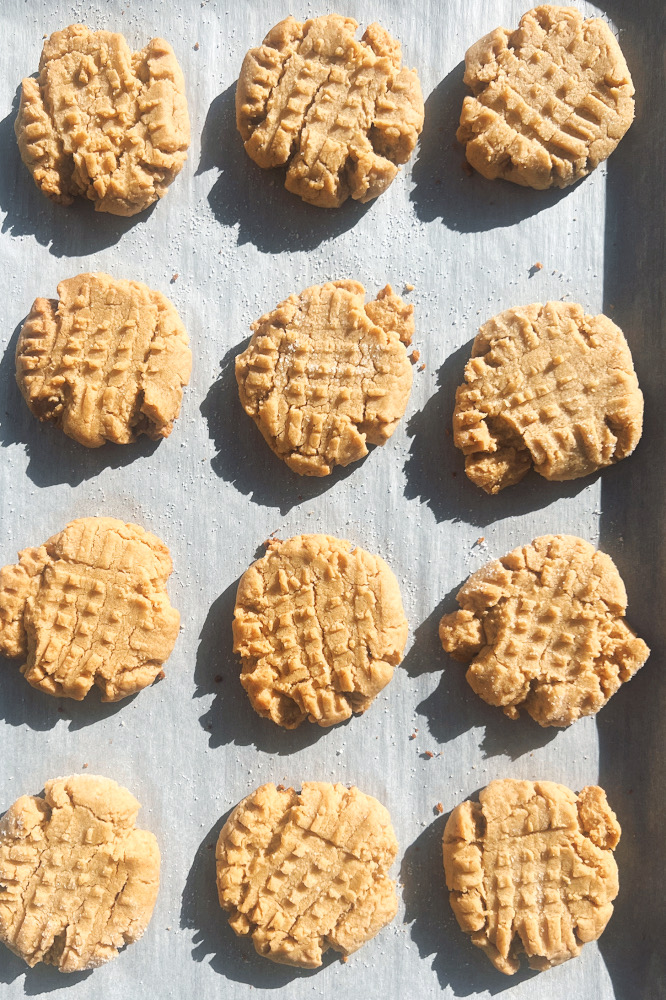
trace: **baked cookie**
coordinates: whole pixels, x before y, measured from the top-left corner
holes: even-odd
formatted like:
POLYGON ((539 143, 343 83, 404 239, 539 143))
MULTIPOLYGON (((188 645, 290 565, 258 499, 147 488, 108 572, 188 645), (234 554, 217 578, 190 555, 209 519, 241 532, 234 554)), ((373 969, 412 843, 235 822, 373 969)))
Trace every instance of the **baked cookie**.
POLYGON ((364 711, 392 678, 394 666, 401 661, 408 630, 397 580, 383 559, 347 542, 327 535, 301 535, 282 541, 270 540, 267 552, 244 573, 239 583, 233 621, 234 652, 240 653, 242 664, 241 681, 256 712, 288 729, 294 729, 306 719, 327 727, 364 711))
POLYGON ((520 969, 520 954, 526 954, 530 968, 542 971, 578 955, 583 944, 600 937, 610 918, 618 888, 617 866, 612 852, 619 841, 621 829, 601 787, 587 786, 577 796, 564 785, 546 781, 495 780, 479 793, 479 803, 467 800, 452 810, 443 834, 443 860, 451 906, 459 925, 484 952, 499 971, 511 975, 520 969))
POLYGON ((105 517, 76 519, 38 548, 28 548, 19 553, 19 563, 0 568, 0 654, 24 660, 21 672, 32 686, 54 696, 82 700, 95 683, 102 691, 102 701, 118 701, 153 683, 173 649, 179 630, 179 613, 170 605, 165 585, 173 566, 165 543, 136 525, 105 517))
POLYGON ((623 55, 613 33, 603 19, 585 19, 576 8, 544 5, 526 12, 515 32, 499 27, 472 46, 466 53, 464 81, 475 95, 464 99, 457 137, 466 147, 467 161, 487 179, 501 178, 537 189, 568 186, 587 174, 612 153, 634 118, 633 84, 623 55))
POLYGON ((405 345, 410 343, 414 331, 413 310, 388 285, 371 301, 365 304, 365 290, 359 282, 344 280, 314 286, 291 296, 252 325, 253 335, 248 348, 236 358, 236 374, 242 406, 253 419, 272 450, 300 475, 325 476, 337 465, 345 466, 368 454, 366 443, 384 444, 395 430, 406 409, 413 377, 405 345))
POLYGON ((51 199, 67 206, 78 195, 93 201, 96 210, 131 217, 162 197, 185 163, 190 131, 183 76, 170 45, 161 38, 153 38, 141 52, 131 52, 123 35, 107 31, 93 31, 77 23, 52 34, 44 43, 37 77, 22 80, 21 100, 15 130, 22 159, 42 192, 51 199))
POLYGON ((191 359, 187 334, 176 309, 164 295, 139 283, 114 278, 102 273, 83 273, 58 284, 59 300, 37 298, 20 333, 15 356, 18 386, 34 416, 61 427, 68 436, 88 447, 98 447, 109 441, 119 444, 131 443, 142 433, 155 440, 169 435, 181 408, 183 386, 189 382, 191 359))
POLYGON ((299 22, 290 16, 271 29, 260 47, 250 50, 244 59, 236 90, 236 121, 248 154, 262 169, 287 165, 285 187, 307 202, 325 208, 337 208, 349 197, 366 203, 385 191, 414 149, 424 121, 423 99, 417 72, 401 66, 401 46, 377 23, 370 24, 360 42, 354 38, 358 25, 355 20, 335 14, 299 22))
POLYGON ((108 778, 89 775, 76 775, 46 781, 44 797, 21 796, 0 820, 0 940, 32 967, 40 962, 56 966, 60 972, 75 972, 95 968, 118 956, 118 950, 140 938, 148 926, 159 890, 160 853, 154 834, 134 827, 140 805, 127 790, 108 778))
POLYGON ((293 789, 279 790, 271 783, 261 786, 236 807, 220 832, 216 850, 218 894, 221 906, 232 914, 228 920, 237 935, 250 935, 258 953, 276 962, 306 968, 320 967, 322 954, 331 946, 345 956, 355 951, 393 919, 398 909, 394 883, 387 874, 397 854, 398 846, 387 809, 374 798, 352 787, 322 782, 304 782, 300 794, 293 789))
POLYGON ((490 495, 521 480, 531 467, 548 480, 563 481, 583 477, 632 454, 642 434, 643 402, 628 345, 621 330, 605 315, 587 316, 580 305, 556 301, 506 310, 483 325, 474 341, 471 358, 465 369, 465 383, 458 388, 453 419, 454 443, 465 455, 465 474, 490 495))
POLYGON ((583 716, 595 714, 646 661, 650 649, 624 622, 627 600, 624 584, 611 558, 580 538, 564 535, 540 537, 485 566, 471 576, 456 596, 462 610, 442 617, 438 630, 444 650, 469 666, 466 677, 473 690, 490 705, 501 706, 508 717, 518 719, 521 707, 542 726, 567 726, 583 716))

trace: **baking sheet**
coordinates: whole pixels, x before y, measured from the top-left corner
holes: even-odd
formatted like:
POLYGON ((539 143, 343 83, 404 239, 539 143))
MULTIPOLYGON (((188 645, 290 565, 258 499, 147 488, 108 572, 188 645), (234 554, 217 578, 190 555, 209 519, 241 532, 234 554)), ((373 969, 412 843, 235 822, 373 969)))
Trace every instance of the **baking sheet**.
POLYGON ((462 62, 467 45, 499 24, 513 27, 528 4, 511 0, 348 1, 339 9, 364 24, 376 18, 401 40, 406 64, 418 66, 426 99, 426 127, 416 157, 377 202, 327 213, 305 205, 283 190, 281 177, 260 171, 245 156, 233 122, 233 89, 243 55, 280 17, 326 13, 324 4, 206 0, 67 3, 50 0, 3 0, 0 9, 0 276, 4 356, 0 364, 0 560, 10 562, 19 548, 42 542, 76 516, 106 514, 136 521, 165 539, 176 567, 168 588, 184 624, 164 681, 127 702, 104 707, 93 693, 83 704, 49 698, 29 688, 9 661, 0 663, 0 812, 24 792, 37 793, 49 777, 82 771, 109 775, 129 787, 143 805, 139 821, 157 834, 163 856, 161 893, 146 937, 99 971, 65 977, 44 966, 30 971, 4 948, 0 952, 0 993, 7 999, 65 989, 76 998, 258 997, 280 988, 287 997, 390 997, 625 998, 650 1000, 663 995, 664 863, 664 576, 662 404, 664 154, 660 62, 664 22, 661 0, 608 0, 603 14, 617 25, 637 90, 637 120, 609 163, 567 192, 538 193, 465 175, 453 134, 463 95, 462 62), (508 306, 562 297, 608 313, 626 331, 646 400, 646 429, 636 455, 602 475, 562 485, 531 478, 493 499, 474 490, 444 430, 477 325, 508 306), (630 622, 654 649, 648 666, 598 715, 561 732, 507 719, 472 695, 461 668, 441 653, 436 623, 465 577, 488 560, 543 532, 575 532, 611 553, 627 582, 630 622), (272 965, 231 933, 215 898, 213 846, 226 813, 247 792, 267 780, 299 786, 304 778, 353 782, 388 805, 400 843, 401 909, 394 923, 343 965, 334 954, 322 969, 311 974, 272 965), (617 854, 621 883, 616 911, 600 943, 585 946, 581 957, 545 974, 500 975, 457 929, 446 899, 439 846, 446 813, 494 777, 549 778, 577 789, 596 780, 604 786, 624 828, 617 854), (416 373, 406 418, 389 443, 362 462, 323 480, 300 479, 272 457, 238 403, 232 361, 253 320, 294 290, 340 276, 358 278, 372 294, 385 284, 414 283, 418 347, 426 371, 416 373), (273 530, 285 537, 303 531, 336 533, 384 556, 399 578, 412 633, 404 664, 367 714, 328 731, 309 725, 288 733, 255 716, 238 681, 238 665, 231 654, 230 622, 237 579, 273 530), (130 221, 96 214, 85 204, 53 206, 37 191, 19 158, 13 134, 17 84, 37 68, 43 35, 76 21, 124 32, 135 49, 159 34, 171 41, 186 76, 193 141, 187 165, 161 204, 130 221), (30 417, 12 378, 17 332, 36 295, 53 296, 59 280, 86 269, 144 281, 170 295, 188 326, 195 362, 181 417, 167 442, 88 451, 30 417))

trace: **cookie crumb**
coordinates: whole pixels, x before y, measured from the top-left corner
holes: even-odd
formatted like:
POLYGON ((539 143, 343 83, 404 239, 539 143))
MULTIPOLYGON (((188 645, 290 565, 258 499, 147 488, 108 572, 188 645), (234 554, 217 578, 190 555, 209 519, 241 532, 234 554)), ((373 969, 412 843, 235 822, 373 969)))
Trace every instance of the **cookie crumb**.
POLYGON ((194 49, 194 51, 198 51, 200 47, 199 42, 196 42, 193 47, 194 49))
POLYGON ((538 261, 530 267, 529 272, 529 277, 533 277, 537 272, 543 269, 543 264, 538 261))
POLYGON ((340 961, 343 963, 347 963, 348 961, 348 956, 344 954, 341 954, 340 957, 340 961))
POLYGON ((217 674, 214 678, 214 682, 216 683, 220 683, 223 681, 223 677, 221 674, 217 674))
POLYGON ((405 283, 404 287, 406 292, 410 292, 414 290, 415 287, 413 283, 405 283))
POLYGON ((165 674, 164 670, 160 670, 158 674, 156 676, 155 680, 159 682, 160 681, 164 679, 166 675, 165 674))
POLYGON ((418 729, 416 729, 410 734, 409 739, 412 740, 416 739, 417 733, 418 733, 418 729))
POLYGON ((476 541, 475 545, 482 545, 485 541, 485 536, 479 536, 476 541))
POLYGON ((419 366, 418 371, 421 372, 425 370, 426 368, 426 364, 424 363, 419 366))
POLYGON ((435 813, 440 814, 444 813, 444 808, 442 803, 438 802, 435 806, 434 809, 435 813))
POLYGON ((424 752, 424 757, 431 759, 435 756, 433 752, 428 750, 424 752))
POLYGON ((414 364, 419 361, 420 357, 420 352, 416 349, 411 352, 410 359, 412 363, 413 364, 414 364))
POLYGON ((285 787, 284 784, 281 783, 276 786, 278 792, 280 792, 285 791, 285 787))
POLYGON ((87 769, 89 765, 88 763, 85 763, 82 765, 83 769, 87 769))
POLYGON ((170 280, 170 283, 174 283, 178 280, 179 276, 179 273, 175 272, 177 273, 172 274, 172 276, 170 280))

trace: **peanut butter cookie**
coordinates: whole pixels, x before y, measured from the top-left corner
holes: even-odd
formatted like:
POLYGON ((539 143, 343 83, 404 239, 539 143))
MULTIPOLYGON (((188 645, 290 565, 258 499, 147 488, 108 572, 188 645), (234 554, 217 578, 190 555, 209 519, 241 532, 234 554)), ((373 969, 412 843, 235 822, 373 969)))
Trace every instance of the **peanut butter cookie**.
POLYGON ((620 827, 601 787, 587 786, 577 796, 563 785, 545 781, 495 780, 479 793, 479 802, 465 801, 452 811, 443 834, 443 858, 450 903, 459 925, 484 952, 499 971, 511 975, 520 969, 520 955, 525 953, 530 967, 542 971, 578 955, 583 944, 599 938, 611 917, 618 888, 617 866, 612 853, 620 839, 620 827))
POLYGON ((107 778, 90 775, 75 775, 46 782, 44 798, 21 796, 0 820, 0 940, 32 967, 40 961, 57 967, 60 972, 75 972, 95 968, 118 956, 118 950, 140 938, 148 926, 159 890, 160 853, 154 834, 134 828, 140 805, 126 789, 107 778))
POLYGON ((138 526, 110 518, 89 518, 76 519, 38 548, 28 548, 19 553, 19 563, 0 569, 0 654, 24 660, 21 672, 32 686, 52 695, 82 700, 95 683, 102 691, 102 701, 118 701, 153 683, 173 649, 179 630, 179 613, 170 606, 165 583, 173 568, 168 550, 161 541, 138 526))
POLYGON ((345 956, 355 951, 393 919, 398 909, 394 883, 387 874, 397 854, 398 846, 387 810, 374 798, 352 787, 321 782, 304 782, 300 795, 291 788, 279 792, 273 784, 265 784, 242 801, 234 810, 221 831, 216 848, 218 893, 221 906, 231 913, 229 923, 238 935, 250 935, 258 953, 276 962, 306 968, 320 967, 322 954, 331 946, 345 956))
POLYGON ((236 360, 236 374, 242 406, 253 419, 270 447, 294 471, 302 475, 327 476, 336 465, 346 466, 368 454, 366 443, 384 444, 393 433, 406 409, 413 377, 405 345, 410 343, 414 331, 413 306, 407 304, 387 285, 372 302, 365 303, 365 289, 356 281, 342 280, 311 287, 288 298, 252 325, 253 335, 249 346, 236 360))
POLYGON ((363 713, 392 677, 394 666, 401 661, 408 631, 397 581, 385 561, 348 542, 326 535, 300 535, 284 541, 270 541, 267 553, 244 573, 239 584, 233 622, 234 649, 242 659, 241 681, 256 712, 290 730, 307 719, 327 727, 350 717, 352 713, 363 713))
POLYGON ((567 726, 583 716, 595 714, 646 661, 650 649, 624 622, 628 595, 613 560, 577 536, 543 536, 490 563, 472 575, 456 596, 462 610, 443 616, 438 629, 443 648, 456 659, 470 664, 466 677, 473 690, 490 705, 501 706, 508 717, 518 719, 521 707, 542 726, 567 726))
POLYGON ((464 81, 475 95, 464 99, 457 139, 466 146, 467 161, 487 179, 501 178, 537 189, 568 186, 587 174, 611 154, 631 124, 634 116, 634 89, 627 65, 612 31, 602 19, 585 19, 576 8, 542 5, 525 13, 516 31, 497 28, 474 45, 466 52, 464 81))
POLYGON ((482 326, 473 344, 472 356, 465 369, 465 383, 458 388, 453 419, 454 443, 465 454, 466 475, 490 495, 521 480, 531 467, 547 480, 564 481, 585 476, 631 455, 642 434, 643 402, 629 348, 621 330, 606 315, 587 316, 580 305, 557 301, 505 310, 482 326))
POLYGON ((307 202, 325 208, 338 207, 349 197, 366 203, 386 190, 398 172, 398 165, 406 163, 414 149, 423 125, 424 105, 417 72, 401 66, 401 46, 377 23, 370 24, 360 42, 354 38, 358 25, 355 20, 334 14, 299 22, 290 16, 271 29, 260 47, 250 50, 244 60, 236 90, 236 122, 249 156, 263 169, 287 165, 285 187, 307 202))
POLYGON ((88 447, 98 447, 109 441, 119 444, 131 443, 142 433, 156 440, 169 435, 181 408, 183 386, 188 383, 192 364, 187 334, 176 309, 165 296, 138 282, 115 279, 103 273, 83 273, 58 284, 59 300, 37 298, 20 333, 16 353, 17 383, 30 409, 41 420, 59 425, 68 436, 88 447))
POLYGON ((78 195, 93 201, 96 210, 131 217, 162 197, 185 163, 190 134, 183 76, 170 45, 161 38, 153 38, 141 52, 131 52, 123 35, 107 31, 93 31, 77 23, 52 34, 44 43, 37 78, 23 79, 19 113, 14 125, 21 156, 41 191, 52 200, 67 205, 78 195))

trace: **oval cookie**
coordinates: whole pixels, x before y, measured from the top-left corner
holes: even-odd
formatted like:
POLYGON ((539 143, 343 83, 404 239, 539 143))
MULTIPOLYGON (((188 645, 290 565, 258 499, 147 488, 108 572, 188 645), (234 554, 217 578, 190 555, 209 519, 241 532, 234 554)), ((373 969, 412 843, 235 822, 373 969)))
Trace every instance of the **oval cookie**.
POLYGON ((514 32, 499 27, 472 46, 466 53, 464 81, 475 95, 464 99, 457 139, 465 145, 467 161, 487 179, 501 178, 537 189, 568 186, 587 174, 611 154, 631 124, 634 116, 633 85, 623 54, 609 26, 599 18, 585 19, 576 8, 542 5, 527 12, 514 32))
POLYGON ((611 917, 618 888, 617 866, 612 853, 620 839, 620 827, 601 787, 587 786, 577 796, 565 786, 547 781, 505 780, 495 780, 479 793, 479 802, 465 801, 452 811, 443 834, 443 860, 451 906, 459 925, 484 952, 499 971, 511 975, 520 969, 520 955, 525 955, 531 968, 542 971, 578 955, 583 944, 599 938, 611 917))
POLYGON ((621 330, 606 315, 587 316, 580 305, 560 301, 514 308, 497 315, 481 327, 472 347, 472 356, 465 369, 465 383, 457 389, 453 420, 454 444, 465 453, 465 472, 472 481, 491 495, 520 481, 531 468, 547 479, 558 481, 577 479, 631 455, 642 434, 643 402, 629 348, 621 330))
POLYGON ((136 525, 109 518, 76 519, 41 546, 20 551, 18 564, 6 566, 0 570, 0 654, 24 660, 21 672, 32 686, 54 696, 82 700, 94 684, 102 690, 102 701, 118 701, 153 683, 173 649, 179 630, 179 613, 170 605, 165 583, 173 568, 169 552, 163 542, 136 525))
POLYGON ((398 909, 394 883, 387 874, 399 850, 387 810, 376 799, 352 787, 322 782, 304 782, 300 794, 291 789, 279 790, 271 783, 260 787, 235 808, 219 835, 216 852, 218 893, 221 906, 230 913, 229 923, 238 935, 250 935, 257 953, 279 963, 306 968, 320 967, 322 955, 330 946, 345 956, 355 951, 393 919, 398 909))
POLYGON ((19 336, 16 353, 16 371, 19 388, 34 416, 60 427, 68 436, 88 447, 98 447, 109 441, 118 444, 130 443, 143 433, 155 440, 169 435, 180 412, 183 388, 189 380, 192 365, 187 334, 176 309, 164 295, 138 282, 116 279, 102 273, 83 273, 58 284, 59 301, 37 298, 19 336))
POLYGON ((233 623, 234 651, 240 654, 242 662, 241 681, 256 712, 291 730, 307 719, 326 727, 365 711, 392 677, 394 666, 401 661, 408 630, 396 578, 383 560, 346 541, 324 535, 301 535, 282 541, 269 541, 267 553, 246 571, 239 582, 233 623))
POLYGON ((170 44, 160 38, 153 38, 142 51, 131 53, 123 34, 95 30, 76 24, 55 32, 44 42, 37 79, 30 77, 22 80, 20 108, 14 125, 21 156, 41 191, 52 200, 67 205, 78 195, 93 201, 96 210, 131 217, 162 197, 185 163, 190 134, 183 76, 170 44))
POLYGON ((327 476, 337 464, 345 466, 367 455, 367 444, 384 444, 393 433, 406 409, 413 377, 406 350, 414 331, 413 306, 407 304, 387 285, 375 299, 365 304, 365 291, 361 283, 345 280, 310 287, 299 294, 294 294, 252 325, 253 335, 248 347, 236 360, 236 374, 242 406, 253 419, 270 447, 294 471, 302 475, 327 476))
POLYGON ((516 720, 522 708, 542 726, 567 726, 581 717, 596 713, 645 662, 650 652, 646 644, 628 627, 623 617, 628 603, 624 585, 611 558, 575 536, 543 536, 480 569, 471 576, 456 596, 462 610, 443 616, 438 630, 444 650, 469 666, 466 676, 471 688, 489 704, 502 707, 506 715, 516 720))
POLYGON ((290 16, 271 29, 261 46, 250 50, 244 59, 236 90, 236 119, 247 153, 261 168, 287 167, 285 187, 311 204, 327 208, 339 207, 349 197, 365 203, 385 191, 398 172, 398 166, 408 161, 423 125, 424 105, 417 72, 401 66, 401 46, 377 23, 370 24, 360 42, 354 38, 358 25, 353 19, 334 14, 299 22, 290 16))
POLYGON ((154 834, 134 827, 140 805, 128 791, 110 779, 86 774, 54 779, 45 783, 44 798, 29 796, 19 798, 0 821, 0 940, 32 967, 40 962, 55 966, 60 972, 76 972, 95 968, 118 956, 118 950, 140 938, 148 926, 159 890, 160 854, 154 834))

